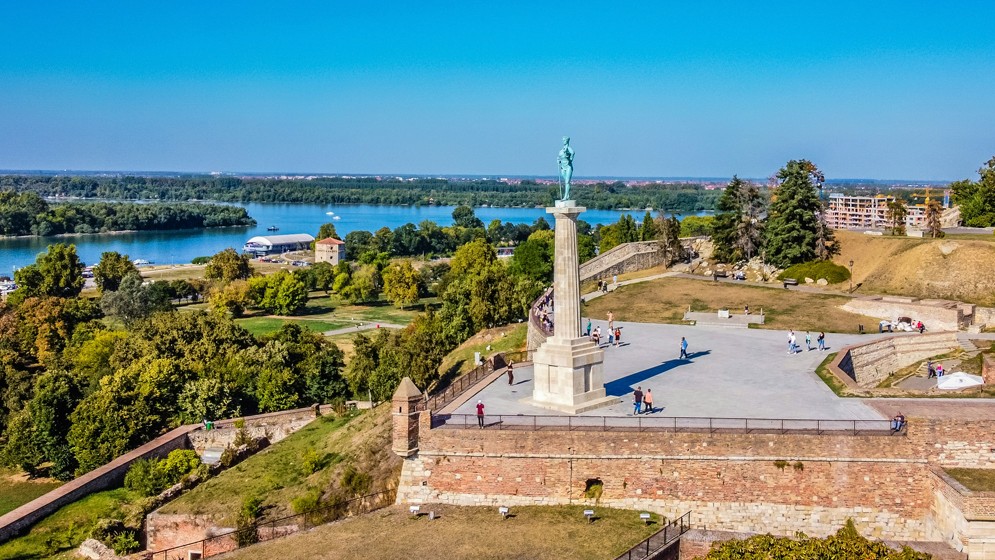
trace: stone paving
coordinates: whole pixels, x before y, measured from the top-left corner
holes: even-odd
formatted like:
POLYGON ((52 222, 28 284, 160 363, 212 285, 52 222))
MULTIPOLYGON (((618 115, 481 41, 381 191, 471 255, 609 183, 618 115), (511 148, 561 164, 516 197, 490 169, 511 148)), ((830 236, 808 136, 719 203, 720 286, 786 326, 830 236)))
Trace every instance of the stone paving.
MULTIPOLYGON (((889 417, 857 399, 840 399, 813 373, 827 353, 858 341, 868 341, 881 335, 848 335, 827 333, 827 352, 805 350, 804 332, 795 333, 802 352, 790 355, 787 350, 787 332, 770 330, 617 322, 622 328, 622 346, 605 348, 605 377, 607 394, 621 398, 619 404, 586 412, 582 416, 632 416, 632 392, 638 386, 652 389, 657 416, 693 417, 852 420, 869 420, 889 417), (678 360, 681 336, 687 337, 689 360, 678 360)), ((520 400, 532 394, 532 367, 515 367, 515 384, 509 387, 506 376, 500 377, 454 412, 458 414, 474 414, 476 400, 483 400, 488 415, 556 415, 560 413, 523 404, 520 400)), ((607 329, 607 321, 593 321, 594 326, 600 325, 604 333, 607 329)), ((813 346, 818 333, 812 333, 813 346)))

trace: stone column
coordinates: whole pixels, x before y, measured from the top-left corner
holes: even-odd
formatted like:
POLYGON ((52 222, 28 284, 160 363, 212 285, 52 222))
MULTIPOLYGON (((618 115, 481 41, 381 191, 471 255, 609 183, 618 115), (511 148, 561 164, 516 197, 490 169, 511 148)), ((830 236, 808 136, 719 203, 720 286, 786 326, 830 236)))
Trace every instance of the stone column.
POLYGON ((576 206, 575 201, 558 201, 555 207, 546 209, 555 219, 554 274, 554 334, 533 354, 534 383, 533 396, 522 400, 531 405, 573 414, 616 403, 619 399, 606 396, 603 372, 603 352, 588 338, 581 334, 579 264, 577 245, 576 219, 585 208, 576 206))

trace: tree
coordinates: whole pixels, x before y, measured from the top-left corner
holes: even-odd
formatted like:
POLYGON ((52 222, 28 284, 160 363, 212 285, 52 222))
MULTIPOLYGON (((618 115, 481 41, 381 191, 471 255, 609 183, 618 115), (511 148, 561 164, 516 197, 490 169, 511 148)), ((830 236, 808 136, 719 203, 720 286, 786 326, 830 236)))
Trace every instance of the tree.
POLYGON ((77 377, 65 371, 59 370, 48 370, 38 378, 35 385, 35 394, 28 406, 33 426, 33 434, 37 447, 42 453, 45 459, 52 462, 52 476, 61 480, 70 480, 76 467, 76 461, 66 438, 71 427, 70 415, 84 397, 83 386, 77 377))
POLYGON ((237 318, 242 316, 246 308, 252 304, 252 300, 249 295, 249 283, 244 280, 236 280, 211 292, 209 302, 211 309, 215 312, 224 315, 230 315, 237 318))
POLYGON ((775 175, 778 183, 775 189, 766 226, 766 249, 767 261, 783 269, 793 264, 816 260, 819 255, 820 236, 824 246, 827 229, 820 218, 822 206, 818 197, 816 183, 821 175, 813 164, 806 160, 791 160, 775 175))
POLYGON ((992 157, 979 171, 979 181, 975 182, 967 180, 957 181, 950 185, 953 192, 953 202, 959 206, 960 212, 964 225, 972 227, 988 227, 995 226, 995 157, 992 157))
POLYGON ((19 302, 30 296, 47 296, 69 298, 78 296, 83 288, 85 281, 82 275, 84 267, 77 255, 75 246, 58 243, 49 246, 47 252, 37 256, 36 263, 22 268, 15 272, 15 280, 19 287, 11 297, 13 302, 19 302))
POLYGON ((342 239, 338 236, 334 223, 325 223, 320 226, 316 239, 320 240, 329 238, 342 239))
POLYGON ((47 296, 27 298, 17 309, 17 315, 21 323, 18 331, 22 350, 32 354, 37 361, 43 364, 55 362, 69 341, 71 341, 78 328, 100 316, 100 311, 93 300, 81 298, 62 298, 47 296))
POLYGON ((887 205, 887 218, 890 225, 891 235, 902 236, 906 235, 906 220, 908 213, 906 202, 900 199, 891 200, 887 205))
POLYGON ((115 251, 103 252, 100 261, 93 269, 94 280, 98 288, 101 292, 116 291, 120 285, 121 281, 128 275, 132 273, 138 273, 137 269, 127 255, 123 255, 115 251))
POLYGON ((419 294, 422 289, 421 277, 408 260, 390 264, 383 272, 383 293, 389 301, 403 309, 405 305, 416 304, 419 299, 419 294))
MULTIPOLYGON (((717 203, 717 213, 711 225, 711 233, 714 246, 713 254, 718 261, 729 263, 752 258, 759 250, 763 241, 763 223, 761 219, 764 208, 763 199, 756 185, 743 181, 735 175, 723 192, 717 203)), ((691 220, 690 216, 684 220, 691 220)))
POLYGON ((232 248, 228 248, 214 255, 205 267, 205 278, 213 280, 218 280, 225 283, 237 280, 244 280, 249 278, 253 273, 252 268, 247 255, 240 255, 232 248))
POLYGON ((452 215, 454 225, 468 229, 477 228, 484 228, 483 222, 475 216, 474 210, 470 207, 462 204, 453 210, 452 215))
POLYGON ((939 202, 935 200, 930 200, 926 206, 925 221, 926 230, 932 238, 939 238, 944 237, 945 233, 942 231, 940 218, 942 213, 942 208, 939 202))
POLYGON ((707 236, 712 234, 712 227, 715 217, 713 216, 686 216, 680 221, 681 226, 680 233, 680 237, 688 237, 707 236))
POLYGON ((549 231, 535 232, 527 240, 516 247, 509 266, 509 274, 529 277, 547 284, 552 281, 553 271, 553 253, 554 243, 553 232, 549 231))
POLYGON ((269 276, 253 278, 248 285, 248 297, 260 307, 271 313, 279 315, 292 315, 297 313, 306 306, 308 295, 307 287, 295 275, 283 270, 269 276))
POLYGON ((120 317, 128 326, 137 320, 148 317, 153 313, 172 310, 170 295, 165 292, 154 290, 152 286, 143 284, 142 278, 137 272, 133 272, 123 279, 117 291, 106 291, 101 298, 101 308, 106 315, 120 317))
MULTIPOLYGON (((338 292, 350 302, 355 303, 375 300, 379 297, 382 287, 382 278, 376 266, 371 264, 363 265, 348 278, 348 283, 338 292)), ((336 287, 338 284, 338 277, 336 281, 336 287)))
POLYGON ((657 238, 658 233, 655 222, 652 217, 650 212, 646 211, 643 220, 642 225, 639 230, 639 237, 641 241, 649 241, 657 238))

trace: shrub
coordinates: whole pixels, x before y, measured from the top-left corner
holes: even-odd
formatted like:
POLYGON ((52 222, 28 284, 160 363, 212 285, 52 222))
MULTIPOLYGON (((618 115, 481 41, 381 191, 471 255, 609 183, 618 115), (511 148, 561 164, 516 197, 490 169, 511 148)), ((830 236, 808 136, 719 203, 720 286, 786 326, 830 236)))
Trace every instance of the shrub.
POLYGON ((343 473, 341 481, 341 486, 355 495, 363 494, 368 491, 372 483, 372 477, 368 474, 358 472, 351 464, 343 473))
POLYGON ((813 262, 802 263, 794 265, 788 268, 777 277, 782 280, 786 278, 793 278, 801 281, 805 278, 811 278, 815 280, 821 278, 825 278, 830 284, 834 284, 846 281, 850 278, 850 273, 846 267, 836 264, 831 261, 811 261, 813 262))
POLYGON ((303 454, 301 465, 304 476, 310 475, 316 472, 322 468, 324 462, 322 458, 313 447, 309 447, 303 454))
POLYGON ((184 476, 198 468, 201 463, 199 458, 193 450, 174 450, 164 459, 141 459, 134 462, 125 477, 124 486, 146 497, 157 495, 167 488, 179 482, 184 476))
POLYGON ((111 547, 117 555, 125 555, 135 551, 141 548, 141 545, 137 539, 135 531, 129 530, 125 530, 115 535, 111 541, 111 547))
POLYGON ((199 256, 192 259, 191 263, 197 265, 206 264, 210 261, 211 257, 209 256, 199 256))
POLYGON ((262 515, 262 498, 255 496, 249 496, 244 499, 240 513, 240 516, 247 518, 254 522, 256 520, 262 515))
POLYGON ((297 514, 315 510, 321 505, 321 491, 318 489, 310 489, 307 493, 292 500, 291 505, 292 510, 297 514))
POLYGON ((603 482, 599 479, 587 479, 585 486, 585 490, 584 494, 586 498, 595 500, 595 504, 599 501, 603 494, 604 487, 603 482))

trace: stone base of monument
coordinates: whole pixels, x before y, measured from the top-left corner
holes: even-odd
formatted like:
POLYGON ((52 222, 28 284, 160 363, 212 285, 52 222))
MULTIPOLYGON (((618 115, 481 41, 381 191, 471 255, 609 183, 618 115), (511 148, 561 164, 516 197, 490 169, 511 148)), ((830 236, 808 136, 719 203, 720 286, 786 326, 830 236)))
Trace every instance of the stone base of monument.
POLYGON ((533 406, 573 414, 580 413, 620 402, 620 398, 607 396, 604 386, 603 363, 604 352, 595 344, 585 337, 568 340, 559 340, 554 337, 549 339, 535 351, 533 359, 533 375, 534 383, 533 396, 520 401, 533 406))

